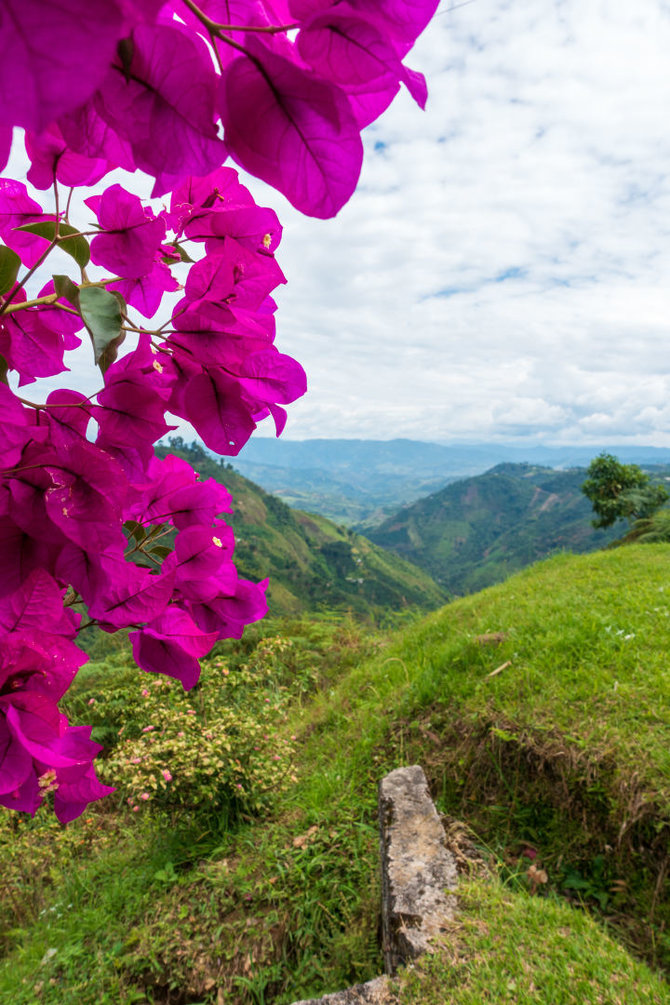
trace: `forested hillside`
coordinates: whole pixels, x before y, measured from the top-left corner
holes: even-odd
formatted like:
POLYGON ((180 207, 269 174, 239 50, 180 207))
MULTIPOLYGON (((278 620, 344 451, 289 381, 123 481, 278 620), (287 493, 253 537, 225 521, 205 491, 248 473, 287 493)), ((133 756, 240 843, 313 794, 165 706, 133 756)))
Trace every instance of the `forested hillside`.
POLYGON ((582 468, 560 471, 526 464, 501 464, 482 475, 455 482, 442 490, 405 507, 378 527, 366 531, 372 541, 415 563, 430 573, 439 584, 451 592, 460 594, 474 591, 502 580, 509 574, 553 553, 563 550, 580 553, 602 548, 621 534, 624 526, 603 531, 593 529, 591 505, 580 491, 586 474, 582 468))
POLYGON ((268 597, 271 614, 294 614, 308 610, 347 609, 360 615, 379 613, 383 610, 399 611, 413 607, 427 609, 438 607, 447 597, 425 572, 351 531, 337 526, 324 517, 292 509, 242 476, 229 465, 218 462, 196 445, 187 446, 180 440, 174 440, 172 446, 158 449, 159 456, 172 453, 185 458, 204 477, 212 477, 226 485, 233 498, 233 514, 228 519, 235 532, 235 561, 241 577, 257 581, 269 578, 268 597))

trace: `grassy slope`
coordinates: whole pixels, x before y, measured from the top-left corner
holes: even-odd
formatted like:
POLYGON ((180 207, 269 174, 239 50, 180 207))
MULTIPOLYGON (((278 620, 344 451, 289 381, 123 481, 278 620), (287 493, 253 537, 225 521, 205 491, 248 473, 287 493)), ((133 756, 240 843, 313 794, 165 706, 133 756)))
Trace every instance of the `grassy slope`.
POLYGON ((442 951, 422 961, 416 969, 402 976, 397 983, 397 996, 402 1005, 480 1005, 487 1003, 498 1005, 628 1005, 634 1003, 661 1005, 670 999, 667 986, 650 976, 648 970, 602 932, 589 918, 554 899, 533 897, 523 892, 512 893, 498 883, 477 879, 462 881, 460 897, 461 914, 442 951))
MULTIPOLYGON (((542 1005, 670 1002, 667 986, 631 957, 578 906, 590 906, 618 939, 657 963, 670 963, 667 837, 670 819, 669 693, 670 593, 667 546, 633 546, 613 552, 550 559, 475 597, 461 598, 363 659, 352 648, 339 681, 331 676, 310 702, 296 706, 285 730, 299 737, 298 780, 278 801, 273 819, 207 838, 178 820, 167 834, 159 821, 142 829, 101 817, 116 832, 112 850, 59 873, 56 855, 52 865, 56 911, 26 922, 0 974, 0 1001, 12 986, 18 1003, 168 1001, 164 988, 171 982, 188 995, 173 1001, 285 1003, 368 978, 378 972, 375 787, 382 773, 405 762, 424 764, 442 810, 469 823, 482 844, 496 852, 501 885, 472 880, 464 890, 462 917, 453 947, 399 982, 401 1005, 469 1005, 489 1001, 542 1005), (526 877, 529 851, 548 873, 549 883, 531 898, 526 877), (126 878, 128 897, 120 900, 119 876, 126 878)), ((90 834, 84 821, 70 830, 72 844, 90 834)))
POLYGON ((234 512, 229 520, 236 533, 235 562, 242 577, 258 581, 269 576, 270 582, 268 593, 270 612, 275 615, 295 614, 308 609, 350 609, 359 614, 375 614, 384 609, 401 610, 413 607, 431 609, 444 602, 445 594, 424 571, 322 517, 293 510, 230 468, 221 466, 202 451, 172 449, 168 452, 185 457, 204 478, 211 477, 225 484, 232 496, 234 512))

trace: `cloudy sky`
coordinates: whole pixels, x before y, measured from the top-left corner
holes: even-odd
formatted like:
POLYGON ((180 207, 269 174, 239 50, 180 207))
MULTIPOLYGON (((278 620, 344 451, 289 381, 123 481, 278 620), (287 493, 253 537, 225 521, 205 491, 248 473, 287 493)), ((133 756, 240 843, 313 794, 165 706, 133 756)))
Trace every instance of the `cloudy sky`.
POLYGON ((259 183, 253 187, 259 201, 276 206, 286 227, 278 256, 290 284, 280 292, 280 348, 299 358, 308 372, 310 393, 293 407, 285 437, 415 438, 424 440, 533 438, 555 443, 647 443, 670 447, 670 62, 670 4, 659 0, 478 0, 453 8, 447 0, 406 61, 428 77, 430 99, 424 113, 404 93, 366 135, 367 156, 358 192, 335 221, 302 220, 280 197, 259 183))
MULTIPOLYGON (((365 134, 366 160, 357 194, 334 221, 302 219, 281 196, 258 181, 248 181, 259 203, 276 207, 286 229, 277 257, 290 283, 279 292, 279 348, 300 360, 308 374, 310 392, 292 407, 285 437, 411 438, 436 441, 533 439, 551 443, 670 445, 670 61, 670 1, 661 0, 443 0, 438 13, 406 61, 428 77, 430 103, 422 113, 405 92, 365 134)), ((88 391, 98 386, 87 361, 79 383, 88 391)), ((25 156, 18 150, 9 169, 25 176, 25 156)), ((274 430, 265 422, 258 434, 270 436, 274 430)))

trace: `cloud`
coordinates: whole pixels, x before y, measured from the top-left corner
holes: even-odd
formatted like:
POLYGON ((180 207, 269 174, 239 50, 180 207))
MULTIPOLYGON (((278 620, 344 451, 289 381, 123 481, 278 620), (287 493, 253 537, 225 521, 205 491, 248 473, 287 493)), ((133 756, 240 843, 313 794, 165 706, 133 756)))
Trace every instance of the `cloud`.
POLYGON ((559 443, 609 440, 670 444, 670 369, 666 359, 670 336, 670 135, 666 122, 670 99, 670 4, 661 0, 614 0, 585 4, 577 0, 480 0, 452 9, 447 0, 405 62, 427 75, 430 97, 424 114, 403 90, 386 114, 365 132, 366 157, 358 192, 334 221, 302 219, 281 196, 258 181, 248 181, 259 203, 277 208, 285 228, 277 258, 290 283, 279 292, 278 347, 302 361, 310 379, 308 396, 291 408, 286 437, 409 437, 434 440, 533 437, 559 443))
POLYGON ((404 94, 366 134, 366 160, 358 192, 336 220, 323 223, 302 220, 269 194, 287 226, 280 256, 290 284, 281 296, 280 337, 284 348, 302 360, 310 378, 310 394, 292 410, 287 436, 409 436, 425 439, 527 435, 586 440, 595 435, 665 442, 670 381, 664 355, 670 332, 670 135, 665 127, 670 92, 666 55, 670 45, 670 16, 667 5, 651 1, 589 5, 528 0, 524 5, 478 0, 464 8, 441 10, 407 61, 428 76, 431 99, 423 115, 404 94))

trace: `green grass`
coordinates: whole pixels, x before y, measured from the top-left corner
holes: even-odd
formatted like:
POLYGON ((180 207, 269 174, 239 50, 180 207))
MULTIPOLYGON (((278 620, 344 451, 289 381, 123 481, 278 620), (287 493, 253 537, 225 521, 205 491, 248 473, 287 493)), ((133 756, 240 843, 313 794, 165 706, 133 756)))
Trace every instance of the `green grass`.
MULTIPOLYGON (((228 823, 214 805, 185 817, 150 816, 141 823, 126 810, 97 809, 64 832, 39 821, 7 836, 0 858, 6 878, 20 856, 30 907, 8 927, 0 976, 0 1000, 25 1005, 75 1001, 85 1005, 132 1002, 286 1003, 336 990, 379 974, 376 786, 382 774, 404 763, 423 763, 442 812, 466 821, 499 865, 500 885, 473 881, 466 886, 457 934, 458 958, 445 951, 406 979, 400 1003, 512 1001, 542 1005, 669 1001, 666 986, 627 951, 665 968, 670 961, 670 899, 668 895, 670 620, 669 553, 665 547, 646 545, 580 557, 558 556, 474 597, 463 598, 409 628, 371 641, 356 624, 283 622, 282 632, 296 641, 291 666, 276 665, 276 675, 302 673, 317 691, 299 690, 279 733, 298 736, 297 781, 278 797, 267 819, 228 823), (530 858, 548 873, 548 884, 531 897, 525 877, 530 858), (429 997, 443 987, 454 997, 429 997)), ((227 647, 231 668, 252 658, 265 628, 259 626, 241 643, 227 647)), ((81 687, 100 684, 92 671, 81 687)))
POLYGON ((459 919, 436 954, 425 959, 393 983, 401 1005, 482 1005, 486 1003, 517 1005, 661 1005, 670 1001, 670 992, 666 984, 643 965, 630 959, 629 954, 587 916, 552 898, 533 897, 526 893, 512 893, 495 881, 478 879, 461 883, 459 919))

